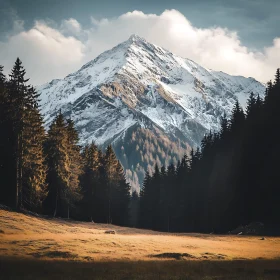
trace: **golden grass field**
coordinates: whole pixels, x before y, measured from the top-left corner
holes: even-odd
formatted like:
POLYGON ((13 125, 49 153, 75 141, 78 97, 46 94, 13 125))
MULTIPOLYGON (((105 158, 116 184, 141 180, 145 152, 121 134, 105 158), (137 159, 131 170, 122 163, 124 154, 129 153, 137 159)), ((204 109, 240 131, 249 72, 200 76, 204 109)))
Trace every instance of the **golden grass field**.
POLYGON ((241 236, 194 234, 173 234, 101 224, 71 221, 60 219, 48 219, 0 210, 0 270, 7 279, 157 279, 280 279, 280 237, 266 237, 264 241, 258 236, 241 236), (117 231, 115 235, 103 233, 108 229, 117 231))

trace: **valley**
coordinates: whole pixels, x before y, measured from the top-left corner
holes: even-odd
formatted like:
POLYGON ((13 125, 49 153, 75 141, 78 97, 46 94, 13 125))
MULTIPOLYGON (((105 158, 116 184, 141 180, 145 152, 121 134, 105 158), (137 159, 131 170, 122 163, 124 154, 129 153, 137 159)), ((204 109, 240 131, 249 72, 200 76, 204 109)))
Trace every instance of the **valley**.
POLYGON ((63 219, 56 219, 32 216, 0 209, 0 263, 1 273, 9 272, 11 279, 47 279, 49 273, 53 273, 52 279, 59 279, 63 275, 63 279, 77 279, 88 279, 94 275, 94 279, 184 279, 188 276, 192 279, 232 279, 223 277, 222 275, 237 275, 238 279, 277 279, 279 271, 280 257, 280 237, 268 237, 263 240, 258 236, 246 236, 218 235, 191 233, 187 234, 165 233, 147 230, 86 222, 81 222, 63 219), (104 234, 107 229, 114 230, 116 234, 104 234), (17 265, 16 276, 13 272, 11 265, 17 265), (261 278, 264 274, 267 278, 261 278))

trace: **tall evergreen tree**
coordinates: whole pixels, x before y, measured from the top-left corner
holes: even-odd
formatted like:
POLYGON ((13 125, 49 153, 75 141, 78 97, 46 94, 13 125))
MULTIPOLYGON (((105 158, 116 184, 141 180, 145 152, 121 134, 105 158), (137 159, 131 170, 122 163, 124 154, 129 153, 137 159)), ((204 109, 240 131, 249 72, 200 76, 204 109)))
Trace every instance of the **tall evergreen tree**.
POLYGON ((48 213, 53 213, 54 216, 59 215, 69 217, 69 209, 74 206, 74 202, 80 199, 80 194, 79 177, 81 173, 81 159, 79 153, 79 148, 77 144, 78 140, 78 136, 71 120, 65 121, 61 111, 56 117, 50 127, 47 140, 45 145, 46 149, 48 169, 47 180, 49 187, 49 194, 45 204, 45 208, 48 213))
POLYGON ((31 210, 40 210, 41 204, 46 194, 45 174, 46 170, 44 163, 43 144, 45 134, 44 132, 43 123, 38 106, 38 95, 32 86, 27 85, 28 79, 24 78, 26 73, 22 65, 21 61, 17 59, 10 75, 10 79, 6 82, 2 72, 3 68, 0 69, 0 92, 1 119, 1 130, 4 134, 1 138, 1 157, 4 156, 5 160, 2 165, 3 179, 6 188, 5 192, 9 198, 5 201, 10 205, 12 205, 18 209, 23 208, 27 208, 31 210))
POLYGON ((6 77, 3 72, 4 72, 4 68, 1 64, 0 66, 0 80, 1 88, 3 86, 6 81, 6 77))
POLYGON ((86 145, 82 153, 82 156, 84 164, 84 168, 83 173, 81 177, 81 184, 84 196, 83 201, 82 200, 84 212, 85 217, 91 221, 95 221, 98 220, 98 206, 97 208, 99 202, 97 197, 98 189, 100 186, 100 168, 102 163, 101 159, 102 155, 95 144, 91 143, 90 145, 86 145))
MULTIPOLYGON (((45 198, 47 194, 46 175, 47 169, 46 171, 45 157, 44 153, 43 146, 45 139, 45 131, 43 125, 43 120, 40 114, 38 106, 36 100, 33 105, 27 110, 25 110, 25 127, 23 131, 23 157, 22 186, 22 192, 23 206, 33 211, 41 211, 42 203, 45 198)), ((32 87, 31 89, 33 97, 37 95, 35 91, 32 87)))
POLYGON ((130 208, 129 206, 130 212, 130 226, 133 227, 138 227, 139 225, 138 217, 139 211, 139 205, 140 199, 138 194, 137 191, 134 190, 132 193, 130 203, 130 208))
POLYGON ((140 227, 147 228, 152 228, 153 224, 152 217, 150 214, 153 210, 153 206, 152 185, 152 179, 150 174, 149 171, 146 171, 142 187, 140 191, 140 200, 139 219, 138 217, 140 227))
POLYGON ((0 139, 0 175, 1 179, 0 184, 0 203, 5 204, 10 206, 14 206, 15 180, 15 170, 13 134, 12 118, 11 117, 12 113, 11 106, 8 93, 8 87, 7 80, 3 72, 3 66, 0 66, 0 132, 1 130, 0 139))
POLYGON ((280 69, 279 67, 276 71, 275 78, 275 85, 280 85, 280 69))
POLYGON ((67 134, 68 142, 68 154, 70 162, 70 172, 71 170, 69 181, 69 185, 67 189, 66 188, 67 194, 66 192, 65 198, 67 202, 67 213, 68 219, 70 214, 69 212, 71 207, 73 208, 75 206, 75 202, 82 198, 81 193, 80 181, 80 177, 82 173, 82 160, 80 152, 80 147, 78 144, 79 140, 78 133, 75 128, 73 120, 67 118, 66 125, 67 134))
POLYGON ((22 63, 18 57, 11 72, 9 82, 9 98, 10 104, 13 108, 13 112, 12 120, 13 118, 14 141, 14 151, 15 162, 16 170, 15 168, 16 175, 15 198, 15 207, 18 209, 22 207, 23 199, 23 140, 23 133, 26 123, 25 118, 25 110, 31 107, 32 100, 30 94, 30 86, 26 84, 29 81, 25 77, 26 72, 22 65, 22 63))
POLYGON ((107 223, 112 223, 112 201, 113 189, 114 187, 117 183, 118 179, 116 176, 116 172, 118 164, 118 161, 111 145, 109 145, 106 150, 105 158, 104 158, 106 178, 106 184, 107 204, 107 223))
POLYGON ((63 116, 60 112, 55 118, 51 125, 49 129, 45 146, 47 158, 48 171, 47 176, 48 189, 49 193, 44 205, 45 211, 49 214, 53 213, 53 216, 59 215, 63 215, 63 202, 67 189, 69 185, 70 175, 70 162, 68 154, 68 142, 66 124, 63 116))
POLYGON ((248 101, 247 99, 247 104, 246 111, 247 119, 252 113, 253 115, 254 111, 256 103, 256 99, 253 92, 251 92, 248 101))
POLYGON ((112 221, 116 224, 124 226, 125 225, 129 225, 129 215, 130 193, 130 186, 126 181, 126 180, 123 168, 120 162, 118 161, 116 168, 116 175, 115 175, 117 180, 116 184, 113 188, 112 193, 112 212, 111 217, 112 215, 112 221))
POLYGON ((168 167, 167 169, 165 181, 165 198, 164 202, 166 207, 166 217, 165 215, 166 221, 166 227, 162 230, 166 230, 169 232, 176 229, 176 224, 177 204, 177 199, 176 199, 178 194, 176 194, 174 186, 177 180, 176 179, 176 170, 174 164, 171 163, 168 167))

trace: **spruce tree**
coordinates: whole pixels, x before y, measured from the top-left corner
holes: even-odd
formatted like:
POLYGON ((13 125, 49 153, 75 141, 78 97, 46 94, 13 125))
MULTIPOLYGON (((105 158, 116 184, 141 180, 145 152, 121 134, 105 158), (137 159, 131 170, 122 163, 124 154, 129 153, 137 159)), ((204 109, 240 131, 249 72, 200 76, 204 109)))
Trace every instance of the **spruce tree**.
POLYGON ((72 208, 75 206, 75 202, 79 201, 82 198, 81 193, 80 181, 80 177, 82 173, 82 160, 80 152, 80 148, 78 144, 79 140, 78 133, 75 128, 73 120, 67 118, 66 125, 68 144, 68 155, 70 163, 69 167, 71 172, 70 175, 68 188, 66 190, 65 200, 67 201, 67 216, 69 219, 70 213, 69 213, 71 206, 72 208))
POLYGON ((69 145, 68 134, 65 120, 61 112, 56 116, 56 117, 50 126, 48 133, 48 137, 45 145, 46 149, 47 160, 48 168, 47 178, 49 195, 45 203, 45 208, 48 214, 53 213, 54 218, 58 214, 62 216, 65 215, 65 209, 69 202, 69 194, 68 189, 70 186, 71 170, 70 166, 71 162, 69 155, 69 145))
POLYGON ((129 215, 130 193, 130 186, 126 181, 126 180, 123 168, 120 162, 118 160, 117 164, 115 177, 116 175, 116 184, 113 188, 112 193, 112 220, 116 224, 120 225, 125 226, 129 225, 129 215))
POLYGON ((106 150, 105 156, 104 160, 105 160, 106 185, 107 205, 107 223, 112 223, 112 208, 111 210, 112 204, 112 199, 113 189, 116 184, 117 184, 116 171, 118 163, 118 161, 111 145, 109 145, 106 150))
MULTIPOLYGON (((43 125, 43 120, 40 114, 39 109, 36 102, 33 106, 25 110, 25 127, 23 131, 23 174, 22 172, 23 180, 22 196, 23 202, 23 206, 33 211, 41 211, 42 203, 45 198, 47 194, 46 175, 47 170, 45 162, 45 156, 43 146, 45 139, 45 131, 43 125)), ((34 91, 33 96, 37 96, 33 88, 29 90, 34 91)))
POLYGON ((243 110, 240 105, 238 100, 237 100, 232 111, 232 114, 230 122, 231 130, 232 132, 241 133, 241 130, 239 130, 239 126, 241 129, 242 124, 244 123, 245 117, 243 110))
POLYGON ((84 197, 82 201, 83 205, 83 209, 84 215, 87 220, 94 221, 98 220, 98 212, 100 212, 100 209, 98 209, 99 200, 97 195, 100 187, 100 170, 102 162, 102 155, 101 151, 99 151, 97 146, 93 143, 89 144, 91 145, 86 145, 83 150, 82 155, 84 167, 83 168, 83 173, 81 176, 81 186, 83 191, 84 197))
POLYGON ((221 118, 220 122, 221 124, 221 128, 219 134, 219 138, 223 140, 225 140, 227 137, 229 130, 229 123, 225 113, 224 113, 222 117, 221 118))
POLYGON ((167 213, 166 204, 167 199, 166 194, 166 183, 167 175, 165 166, 162 166, 160 169, 160 183, 158 197, 159 195, 159 208, 158 217, 159 229, 162 230, 166 230, 166 215, 167 217, 166 211, 167 213))
POLYGON ((10 104, 13 109, 12 113, 14 136, 14 152, 16 171, 15 201, 15 208, 20 209, 23 205, 23 154, 23 133, 26 123, 24 118, 25 116, 25 109, 30 107, 32 101, 29 94, 30 86, 26 84, 29 81, 25 77, 26 72, 22 65, 22 63, 18 57, 11 72, 9 82, 9 94, 10 104))
POLYGON ((7 151, 7 157, 5 165, 7 168, 5 176, 10 183, 8 187, 12 189, 14 199, 13 204, 17 209, 26 208, 33 210, 40 210, 42 202, 46 194, 46 183, 45 185, 46 169, 44 164, 43 143, 45 135, 42 118, 41 118, 38 105, 39 97, 34 88, 27 84, 28 80, 24 77, 26 73, 21 61, 17 59, 11 72, 9 80, 5 84, 5 99, 4 104, 2 98, 3 114, 2 125, 4 125, 6 132, 4 137, 5 147, 7 151))
POLYGON ((275 77, 275 81, 274 84, 276 85, 280 85, 280 69, 279 67, 276 71, 275 77))
POLYGON ((1 130, 0 139, 0 175, 1 179, 0 184, 0 203, 5 204, 10 206, 14 206, 14 191, 13 186, 15 186, 14 173, 15 175, 14 164, 14 151, 13 138, 12 114, 11 105, 9 101, 7 80, 3 72, 3 66, 0 66, 0 132, 1 130))
POLYGON ((256 105, 256 99, 253 92, 251 92, 248 100, 247 101, 246 113, 247 117, 254 113, 255 103, 256 105))
POLYGON ((128 225, 129 221, 129 214, 130 192, 130 185, 126 181, 123 168, 117 158, 111 145, 109 145, 104 156, 102 155, 101 151, 98 151, 99 163, 100 164, 98 181, 96 190, 96 194, 97 202, 94 204, 98 205, 98 211, 100 211, 99 215, 98 220, 103 222, 112 223, 123 225, 128 225))
POLYGON ((166 210, 166 226, 165 231, 166 229, 169 233, 171 231, 175 231, 176 227, 175 222, 177 206, 177 201, 176 199, 178 194, 176 194, 174 186, 176 183, 176 170, 174 164, 171 163, 168 167, 167 170, 166 175, 165 190, 166 200, 165 198, 166 210))
POLYGON ((156 163, 153 175, 151 179, 152 183, 152 187, 151 198, 153 207, 153 211, 149 214, 152 216, 152 220, 153 226, 152 228, 156 230, 160 230, 160 202, 161 182, 161 176, 159 168, 157 164, 156 163))
POLYGON ((6 77, 3 72, 4 72, 4 68, 1 64, 0 67, 0 86, 3 87, 6 81, 6 77))
POLYGON ((152 228, 153 223, 152 222, 152 217, 151 213, 153 210, 153 204, 152 183, 152 179, 150 174, 149 171, 146 171, 142 187, 140 191, 140 202, 139 207, 140 205, 139 214, 139 219, 138 217, 140 227, 147 228, 152 228))
POLYGON ((140 200, 139 195, 135 189, 132 193, 130 201, 130 208, 129 206, 130 214, 130 226, 133 227, 138 227, 139 225, 138 217, 139 213, 139 204, 140 200))

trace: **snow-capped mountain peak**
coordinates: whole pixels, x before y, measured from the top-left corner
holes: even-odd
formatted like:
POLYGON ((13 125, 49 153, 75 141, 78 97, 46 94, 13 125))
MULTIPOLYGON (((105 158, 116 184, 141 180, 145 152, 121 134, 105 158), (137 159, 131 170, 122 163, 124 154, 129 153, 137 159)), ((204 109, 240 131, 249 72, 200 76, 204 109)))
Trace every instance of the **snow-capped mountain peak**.
POLYGON ((132 34, 127 41, 134 42, 141 41, 142 42, 146 42, 146 40, 145 39, 141 37, 136 34, 132 34))
MULTIPOLYGON (((263 95, 264 89, 263 85, 251 78, 246 78, 239 76, 231 76, 227 74, 203 68, 191 60, 179 57, 164 49, 149 43, 145 39, 133 34, 128 40, 105 52, 83 66, 77 72, 70 74, 61 80, 54 80, 40 88, 43 112, 48 123, 52 118, 53 114, 60 109, 64 111, 75 110, 76 103, 83 97, 93 95, 99 100, 112 105, 117 103, 130 110, 134 109, 133 116, 137 113, 145 116, 164 130, 174 126, 180 130, 186 120, 197 123, 207 130, 219 128, 219 118, 223 112, 229 113, 237 98, 244 107, 251 91, 263 95), (175 111, 180 112, 180 122, 174 120, 175 115, 166 115, 165 104, 169 109, 173 106, 175 111)), ((102 144, 100 137, 95 137, 91 134, 88 138, 102 144)), ((198 140, 190 144, 199 144, 199 136, 198 140)), ((82 139, 83 143, 90 139, 82 139)))
MULTIPOLYGON (((150 130, 153 135, 167 138, 172 142, 179 140, 189 146, 198 146, 202 137, 209 129, 216 130, 220 127, 220 116, 224 113, 229 115, 237 99, 244 108, 250 92, 264 96, 264 85, 251 78, 229 75, 225 73, 204 68, 191 60, 180 57, 162 48, 148 42, 144 39, 136 35, 132 35, 128 40, 105 52, 83 66, 76 72, 71 74, 60 80, 54 80, 38 88, 41 95, 42 110, 47 126, 51 121, 60 108, 64 114, 72 117, 80 133, 81 143, 94 141, 101 146, 111 143, 118 145, 136 129, 150 130)), ((141 157, 145 158, 145 151, 142 151, 141 157)))

